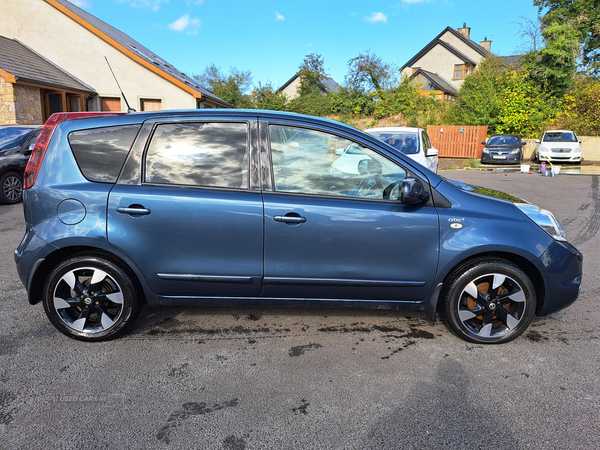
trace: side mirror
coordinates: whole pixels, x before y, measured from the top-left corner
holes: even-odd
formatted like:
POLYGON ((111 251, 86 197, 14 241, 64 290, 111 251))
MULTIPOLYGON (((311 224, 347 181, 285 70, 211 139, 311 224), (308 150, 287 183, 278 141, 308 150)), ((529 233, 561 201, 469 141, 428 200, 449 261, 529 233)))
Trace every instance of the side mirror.
POLYGON ((345 149, 346 148, 337 148, 336 150, 335 148, 334 154, 338 156, 340 156, 344 153, 345 149))
POLYGON ((404 179, 401 186, 400 193, 400 199, 401 203, 406 204, 422 204, 426 203, 429 199, 430 195, 425 189, 421 181, 415 178, 410 177, 404 179))
POLYGON ((22 153, 26 156, 31 155, 32 152, 35 146, 35 142, 31 144, 30 144, 27 150, 26 151, 22 153))
POLYGON ((434 148, 429 148, 426 154, 426 157, 431 157, 438 156, 439 152, 438 150, 434 148))
POLYGON ((538 140, 535 140, 535 143, 539 144, 540 142, 539 138, 538 140))
POLYGON ((484 141, 480 143, 483 145, 485 146, 488 144, 484 141))

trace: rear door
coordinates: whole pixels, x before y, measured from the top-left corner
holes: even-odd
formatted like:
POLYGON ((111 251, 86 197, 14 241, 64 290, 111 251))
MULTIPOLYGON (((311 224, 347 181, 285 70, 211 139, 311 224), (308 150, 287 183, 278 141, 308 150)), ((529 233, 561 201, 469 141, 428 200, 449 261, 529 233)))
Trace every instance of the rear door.
POLYGON ((158 121, 144 125, 149 137, 146 147, 135 144, 125 169, 129 177, 115 186, 110 195, 108 205, 108 239, 111 244, 127 254, 140 268, 154 293, 167 296, 227 296, 234 297, 255 296, 260 293, 263 267, 263 206, 260 190, 251 188, 249 177, 251 156, 256 138, 256 120, 179 121, 173 120, 158 121))

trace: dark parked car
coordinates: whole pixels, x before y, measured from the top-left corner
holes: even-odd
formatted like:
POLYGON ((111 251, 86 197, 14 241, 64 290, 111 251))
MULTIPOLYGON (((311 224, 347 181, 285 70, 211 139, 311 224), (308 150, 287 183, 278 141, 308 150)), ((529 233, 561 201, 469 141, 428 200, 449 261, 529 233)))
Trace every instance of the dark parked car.
POLYGON ((522 141, 520 135, 506 134, 498 134, 490 137, 488 141, 481 143, 486 147, 484 147, 481 159, 481 163, 488 164, 520 164, 522 160, 523 150, 523 146, 527 144, 522 141))
POLYGON ((12 125, 1 125, 0 131, 0 203, 7 204, 11 204, 20 202, 22 198, 23 184, 23 174, 31 153, 31 148, 37 139, 42 129, 42 126, 12 125))
POLYGON ((114 337, 131 325, 143 305, 227 305, 350 306, 422 310, 433 320, 440 311, 450 328, 461 338, 478 343, 504 343, 522 334, 535 314, 546 315, 569 305, 578 297, 582 275, 582 255, 567 240, 563 227, 550 212, 496 191, 449 182, 374 137, 337 122, 308 116, 264 111, 222 110, 192 110, 86 117, 79 113, 52 115, 39 138, 25 173, 24 209, 26 233, 15 254, 18 272, 32 304, 42 301, 48 319, 66 336, 93 342, 114 337), (351 146, 369 158, 359 161, 355 173, 331 173, 337 149, 351 146))

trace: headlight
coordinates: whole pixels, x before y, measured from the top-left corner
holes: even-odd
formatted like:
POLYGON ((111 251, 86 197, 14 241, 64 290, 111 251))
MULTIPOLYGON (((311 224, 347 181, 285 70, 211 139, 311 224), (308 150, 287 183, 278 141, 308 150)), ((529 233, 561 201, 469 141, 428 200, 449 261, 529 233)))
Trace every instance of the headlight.
POLYGON ((521 150, 519 149, 515 149, 511 151, 511 154, 516 154, 521 150))
POLYGON ((483 149, 483 153, 487 153, 485 154, 489 153, 489 149, 485 148, 483 149))
POLYGON ((549 150, 550 149, 544 146, 540 146, 538 150, 541 152, 548 152, 549 150))
POLYGON ((555 239, 561 241, 567 241, 567 236, 563 226, 550 211, 542 209, 534 205, 525 203, 513 203, 518 208, 534 222, 555 239))
POLYGON ((582 151, 581 147, 576 147, 578 148, 575 148, 574 152, 576 153, 580 153, 582 151))

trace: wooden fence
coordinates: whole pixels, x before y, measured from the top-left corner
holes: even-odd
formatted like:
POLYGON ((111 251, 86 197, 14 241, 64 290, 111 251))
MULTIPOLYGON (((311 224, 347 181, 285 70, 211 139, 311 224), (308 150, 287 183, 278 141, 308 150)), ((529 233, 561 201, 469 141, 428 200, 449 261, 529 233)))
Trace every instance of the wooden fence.
POLYGON ((427 133, 432 143, 433 147, 439 150, 439 157, 456 158, 480 158, 484 147, 481 143, 487 140, 487 126, 427 126, 427 133))

